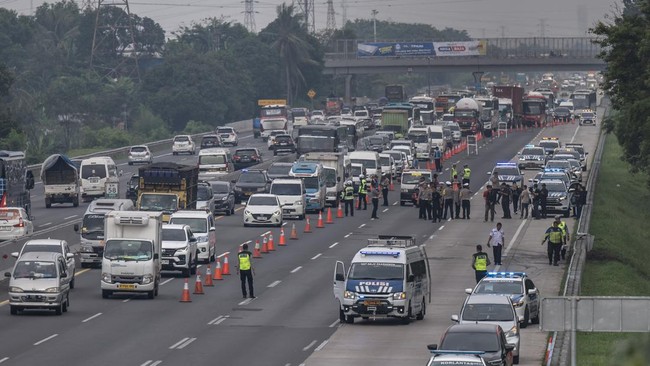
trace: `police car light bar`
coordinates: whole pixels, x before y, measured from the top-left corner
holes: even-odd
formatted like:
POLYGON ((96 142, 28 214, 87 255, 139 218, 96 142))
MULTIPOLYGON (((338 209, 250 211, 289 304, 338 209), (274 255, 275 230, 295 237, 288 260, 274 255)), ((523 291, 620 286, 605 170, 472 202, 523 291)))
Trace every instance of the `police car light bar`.
POLYGON ((510 278, 517 277, 522 277, 526 275, 526 273, 524 272, 488 272, 487 275, 489 277, 512 277, 510 278))
POLYGON ((400 252, 394 251, 369 251, 363 250, 359 252, 363 255, 368 255, 387 256, 391 256, 395 258, 397 258, 400 254, 400 252))
POLYGON ((544 172, 565 172, 565 169, 561 168, 544 168, 544 172))
POLYGON ((517 165, 517 163, 505 162, 501 163, 497 163, 496 165, 502 167, 516 167, 517 165))
POLYGON ((528 144, 523 147, 528 148, 532 148, 536 146, 533 144, 528 144))
POLYGON ((557 137, 542 137, 542 140, 559 140, 559 138, 557 137))
POLYGON ((433 354, 442 355, 475 355, 479 356, 485 354, 485 352, 483 351, 471 351, 451 350, 433 350, 429 351, 433 354))

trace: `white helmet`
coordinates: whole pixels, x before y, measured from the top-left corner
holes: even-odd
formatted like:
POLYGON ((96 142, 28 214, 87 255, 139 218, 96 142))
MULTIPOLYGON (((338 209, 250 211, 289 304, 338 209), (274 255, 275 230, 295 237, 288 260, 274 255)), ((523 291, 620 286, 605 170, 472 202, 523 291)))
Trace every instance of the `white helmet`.
POLYGON ((352 181, 348 180, 345 182, 346 187, 347 186, 351 186, 353 185, 352 181))
POLYGON ((360 174, 359 177, 360 179, 364 179, 365 178, 364 174, 360 174))

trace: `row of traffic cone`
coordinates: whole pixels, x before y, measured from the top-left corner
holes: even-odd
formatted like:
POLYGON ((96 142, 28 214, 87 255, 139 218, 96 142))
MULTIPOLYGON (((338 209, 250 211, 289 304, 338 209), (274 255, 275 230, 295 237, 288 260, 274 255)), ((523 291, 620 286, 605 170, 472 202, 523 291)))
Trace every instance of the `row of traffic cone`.
MULTIPOLYGON (((210 264, 208 265, 205 278, 205 282, 201 282, 201 274, 199 270, 197 272, 193 294, 198 295, 203 295, 204 293, 203 287, 214 287, 214 281, 218 281, 223 280, 223 275, 230 275, 229 263, 227 253, 224 259, 224 266, 222 270, 220 259, 216 259, 215 272, 212 273, 210 264)), ((191 302, 189 286, 189 280, 185 279, 180 302, 191 302)))

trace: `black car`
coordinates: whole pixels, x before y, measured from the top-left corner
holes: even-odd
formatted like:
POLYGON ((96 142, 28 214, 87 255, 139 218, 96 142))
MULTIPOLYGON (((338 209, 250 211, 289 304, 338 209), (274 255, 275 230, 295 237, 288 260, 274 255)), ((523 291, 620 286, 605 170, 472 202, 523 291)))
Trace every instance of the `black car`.
POLYGON ((255 193, 268 193, 270 188, 271 181, 264 170, 252 169, 251 170, 243 169, 237 180, 233 180, 234 185, 235 197, 236 202, 242 203, 248 200, 251 195, 255 193))
POLYGON ((211 183, 214 199, 214 214, 223 213, 227 216, 234 214, 235 210, 235 204, 236 196, 233 184, 227 181, 212 181, 211 183))
POLYGON ((554 119, 560 121, 567 122, 571 120, 571 112, 569 108, 565 107, 556 107, 554 110, 553 115, 554 119))
POLYGON ((478 351, 484 352, 482 356, 488 365, 511 366, 515 361, 512 352, 514 349, 515 345, 507 343, 504 331, 499 325, 489 324, 457 324, 449 327, 445 332, 442 337, 439 345, 433 344, 426 346, 430 351, 437 350, 478 351))
POLYGON ((211 148, 222 147, 223 145, 221 138, 217 135, 212 134, 210 135, 206 135, 202 137, 200 148, 202 149, 211 148))
POLYGON ((276 178, 284 178, 289 177, 289 173, 294 163, 284 162, 273 162, 267 169, 267 174, 268 178, 272 180, 276 178))
POLYGON ((134 202, 136 202, 138 198, 139 180, 139 176, 137 175, 132 175, 127 184, 126 195, 126 199, 130 199, 134 202))
POLYGON ((280 153, 286 152, 291 153, 296 153, 296 146, 292 137, 288 134, 283 134, 275 136, 274 143, 270 146, 273 151, 275 157, 280 153))
POLYGON ((384 151, 382 150, 388 149, 388 142, 389 140, 387 136, 379 135, 375 135, 367 137, 369 144, 370 148, 369 150, 375 151, 380 153, 384 151))
POLYGON ((234 151, 233 158, 234 166, 236 170, 252 166, 263 162, 262 157, 260 151, 256 148, 239 148, 234 151))

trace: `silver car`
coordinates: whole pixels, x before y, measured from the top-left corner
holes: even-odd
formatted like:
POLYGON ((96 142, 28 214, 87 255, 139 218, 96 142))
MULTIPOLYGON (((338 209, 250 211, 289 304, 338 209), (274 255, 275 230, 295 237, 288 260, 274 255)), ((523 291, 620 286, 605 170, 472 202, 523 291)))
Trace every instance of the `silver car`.
POLYGON ((146 145, 138 145, 130 148, 128 155, 128 165, 132 165, 138 163, 151 164, 153 161, 153 155, 149 149, 146 145))

